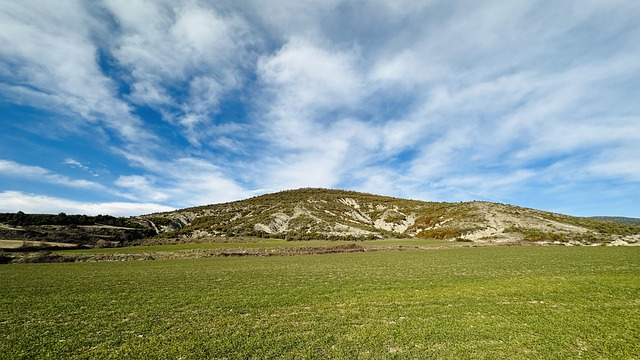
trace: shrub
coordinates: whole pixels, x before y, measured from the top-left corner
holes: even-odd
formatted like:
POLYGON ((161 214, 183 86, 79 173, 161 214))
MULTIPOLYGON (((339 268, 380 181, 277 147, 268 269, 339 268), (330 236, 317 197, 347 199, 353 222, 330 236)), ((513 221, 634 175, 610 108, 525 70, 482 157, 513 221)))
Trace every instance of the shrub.
POLYGON ((12 262, 13 258, 11 255, 1 250, 0 251, 0 264, 8 264, 12 262))
POLYGON ((537 229, 530 228, 512 227, 503 229, 503 233, 521 233, 523 236, 523 240, 531 242, 542 241, 555 241, 566 242, 570 240, 566 234, 551 232, 542 231, 537 229))
POLYGON ((72 257, 67 257, 52 253, 51 251, 46 250, 40 251, 31 256, 24 257, 23 260, 26 263, 54 263, 69 262, 73 262, 76 260, 72 257))
POLYGON ((418 239, 419 238, 445 239, 452 238, 456 238, 460 237, 463 233, 467 231, 466 229, 456 228, 439 228, 437 229, 433 229, 425 230, 417 234, 418 239))

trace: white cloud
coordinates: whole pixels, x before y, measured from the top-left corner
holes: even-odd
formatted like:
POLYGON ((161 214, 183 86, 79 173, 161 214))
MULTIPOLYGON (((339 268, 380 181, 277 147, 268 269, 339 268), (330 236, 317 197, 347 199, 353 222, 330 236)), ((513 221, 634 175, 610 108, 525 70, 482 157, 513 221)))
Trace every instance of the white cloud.
POLYGON ((335 15, 335 10, 344 0, 326 0, 322 1, 308 0, 291 0, 273 1, 267 2, 255 0, 247 0, 245 11, 262 23, 265 29, 274 32, 272 36, 284 38, 292 34, 297 34, 307 36, 312 36, 321 32, 321 21, 324 17, 335 15))
POLYGON ((594 178, 617 179, 623 179, 629 182, 636 182, 640 181, 640 162, 637 157, 640 152, 640 145, 637 141, 633 146, 614 148, 601 153, 587 164, 585 171, 594 178))
MULTIPOLYGON (((42 167, 26 165, 7 160, 0 160, 0 176, 6 176, 26 180, 97 192, 103 195, 108 194, 146 203, 149 202, 167 204, 183 207, 238 200, 248 196, 253 193, 246 190, 234 181, 225 177, 220 168, 203 159, 189 158, 179 158, 167 163, 151 159, 143 159, 146 172, 151 172, 145 175, 125 175, 118 177, 114 183, 115 187, 109 187, 96 182, 72 178, 51 171, 42 167)), ((67 163, 76 163, 72 158, 67 163)))
POLYGON ((186 138, 194 145, 199 146, 208 126, 212 124, 212 116, 217 113, 220 100, 240 86, 244 75, 243 69, 248 66, 251 55, 246 49, 251 40, 247 35, 249 28, 240 17, 230 14, 222 15, 214 9, 197 2, 153 2, 112 0, 106 2, 106 6, 113 14, 120 29, 120 35, 113 40, 113 53, 118 62, 130 72, 132 93, 127 98, 138 104, 147 105, 163 112, 167 119, 182 126, 186 138), (189 88, 183 94, 185 83, 189 88))
POLYGON ((261 80, 265 85, 277 98, 281 106, 286 106, 300 112, 304 109, 327 108, 334 108, 340 106, 352 106, 360 99, 363 93, 363 84, 356 69, 357 63, 357 52, 351 49, 344 50, 324 48, 315 44, 308 39, 293 37, 273 56, 259 58, 257 72, 261 80))
POLYGON ((4 160, 0 159, 0 175, 12 177, 20 179, 53 184, 67 187, 100 191, 109 191, 109 189, 98 183, 90 181, 78 179, 73 179, 66 176, 55 173, 42 167, 26 165, 9 160, 4 160))
POLYGON ((376 129, 359 120, 345 119, 324 125, 318 124, 309 124, 309 128, 297 128, 295 136, 291 136, 288 142, 284 144, 278 138, 273 141, 278 146, 262 164, 258 164, 264 174, 262 180, 270 188, 282 189, 312 186, 317 187, 333 187, 337 185, 346 177, 356 177, 361 168, 379 153, 380 139, 376 129))
MULTIPOLYGON (((346 3, 321 6, 283 4, 281 9, 299 6, 312 7, 308 28, 297 22, 287 25, 287 29, 310 29, 286 38, 286 44, 272 54, 261 57, 258 63, 258 75, 268 94, 262 124, 266 129, 265 135, 274 146, 265 169, 271 184, 278 183, 291 187, 301 184, 332 186, 358 178, 377 162, 390 164, 396 155, 408 152, 407 158, 390 168, 394 175, 375 176, 361 185, 365 189, 380 186, 387 189, 396 188, 391 182, 430 187, 443 194, 449 191, 452 197, 501 196, 516 188, 537 182, 530 168, 557 156, 581 157, 576 152, 596 146, 608 147, 620 142, 622 133, 635 134, 628 125, 615 134, 604 129, 617 127, 610 122, 595 126, 581 107, 595 107, 594 96, 607 86, 603 83, 637 71, 634 64, 614 52, 587 60, 561 61, 556 54, 572 58, 578 55, 560 47, 561 41, 571 41, 570 32, 599 16, 597 8, 584 9, 569 5, 547 11, 540 2, 532 1, 509 5, 497 1, 486 3, 458 3, 446 8, 434 1, 412 12, 424 12, 417 17, 390 4, 386 7, 366 6, 357 8, 372 19, 371 11, 389 11, 380 27, 406 20, 405 28, 414 29, 412 21, 422 21, 414 34, 383 35, 374 43, 379 47, 374 50, 363 43, 335 42, 337 31, 322 28, 327 12, 340 7, 346 11, 354 10, 346 3), (408 105, 380 123, 372 121, 375 117, 361 111, 365 106, 375 113, 377 105, 395 97, 405 97, 408 105), (350 131, 334 126, 345 114, 354 114, 360 130, 369 134, 370 142, 357 142, 350 131), (402 183, 403 172, 413 180, 402 183), (484 180, 497 186, 484 185, 484 180)), ((357 22, 344 27, 360 30, 368 25, 357 22)), ((277 18, 272 7, 265 16, 277 18)), ((628 117, 618 123, 630 124, 628 117)), ((614 90, 618 83, 607 85, 614 90)))
POLYGON ((247 197, 249 192, 225 175, 222 171, 222 169, 203 159, 191 158, 181 158, 165 165, 165 169, 169 175, 166 181, 169 187, 166 191, 171 195, 171 202, 183 206, 192 206, 237 200, 247 197))
POLYGON ((127 198, 143 201, 149 200, 158 201, 178 207, 186 207, 238 200, 249 196, 252 192, 247 190, 223 172, 222 168, 205 159, 193 157, 179 157, 166 162, 153 158, 148 158, 137 154, 121 153, 142 169, 145 175, 129 175, 119 177, 115 183, 127 198))
POLYGON ((95 177, 99 176, 99 173, 88 166, 72 158, 66 158, 63 163, 63 164, 68 165, 73 168, 76 168, 81 169, 89 173, 93 176, 95 177))
POLYGON ((82 214, 95 216, 99 214, 117 216, 130 216, 147 214, 156 212, 171 211, 176 209, 159 204, 147 203, 109 202, 99 203, 74 201, 55 197, 31 194, 15 191, 2 191, 0 194, 0 212, 15 212, 22 211, 26 213, 45 213, 56 214, 62 212, 69 214, 82 214))
POLYGON ((155 180, 149 176, 132 175, 130 176, 121 176, 115 181, 115 185, 123 189, 130 198, 137 200, 143 199, 151 201, 161 202, 169 200, 169 195, 162 191, 155 189, 155 180))
POLYGON ((325 115, 339 109, 356 109, 367 92, 361 75, 357 69, 358 55, 354 49, 341 49, 327 48, 308 39, 293 37, 276 54, 262 57, 258 62, 257 76, 265 88, 264 112, 261 120, 262 138, 274 146, 269 149, 265 163, 260 165, 267 176, 262 179, 268 183, 264 186, 277 189, 310 186, 328 187, 335 186, 348 171, 357 167, 367 158, 362 153, 378 147, 378 136, 363 122, 357 119, 325 115))
POLYGON ((85 168, 85 166, 78 161, 74 159, 70 158, 66 158, 63 163, 69 165, 73 167, 81 168, 85 168))
POLYGON ((512 172, 502 173, 497 172, 477 175, 471 174, 465 174, 461 176, 446 178, 442 180, 440 185, 463 190, 472 195, 472 198, 495 199, 502 199, 506 198, 519 189, 521 189, 537 175, 535 171, 524 169, 519 169, 512 172))
POLYGON ((93 42, 94 34, 101 31, 100 23, 86 12, 83 3, 78 1, 69 1, 61 3, 53 3, 48 1, 6 2, 0 11, 0 57, 3 61, 0 67, 0 73, 9 83, 1 85, 4 93, 15 102, 24 103, 47 110, 53 108, 58 112, 68 115, 67 121, 79 121, 78 126, 101 124, 128 142, 139 144, 152 140, 153 136, 141 128, 141 121, 131 114, 131 107, 117 98, 115 85, 112 80, 104 76, 97 61, 99 47, 93 42))

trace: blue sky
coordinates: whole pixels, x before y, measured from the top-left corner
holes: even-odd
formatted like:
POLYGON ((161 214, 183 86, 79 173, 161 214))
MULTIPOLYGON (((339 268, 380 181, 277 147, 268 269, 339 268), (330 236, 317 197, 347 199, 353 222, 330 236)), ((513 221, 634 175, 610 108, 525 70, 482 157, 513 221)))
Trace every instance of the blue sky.
POLYGON ((81 1, 8 1, 0 5, 0 212, 28 212, 133 215, 234 200, 290 188, 309 187, 341 188, 415 199, 441 201, 487 200, 581 216, 598 215, 640 216, 640 3, 636 1, 432 1, 396 0, 348 1, 248 1, 151 1, 129 0, 81 1))

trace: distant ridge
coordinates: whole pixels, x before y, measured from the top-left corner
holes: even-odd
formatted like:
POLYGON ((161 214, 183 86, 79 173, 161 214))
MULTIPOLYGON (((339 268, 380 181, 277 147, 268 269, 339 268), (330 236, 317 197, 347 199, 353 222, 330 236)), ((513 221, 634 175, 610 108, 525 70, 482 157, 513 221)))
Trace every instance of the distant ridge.
POLYGON ((640 218, 623 217, 605 216, 595 216, 590 218, 594 219, 604 221, 612 222, 625 225, 629 225, 640 226, 640 218))

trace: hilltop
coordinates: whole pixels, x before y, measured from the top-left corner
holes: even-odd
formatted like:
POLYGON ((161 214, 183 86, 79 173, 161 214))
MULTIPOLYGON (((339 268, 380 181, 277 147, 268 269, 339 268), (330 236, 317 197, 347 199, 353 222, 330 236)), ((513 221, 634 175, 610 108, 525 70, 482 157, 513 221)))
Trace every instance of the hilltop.
POLYGON ((139 217, 158 233, 158 238, 176 241, 195 241, 206 238, 248 236, 280 238, 290 240, 325 239, 334 240, 360 240, 395 237, 446 239, 473 242, 492 242, 496 243, 530 241, 549 243, 584 244, 606 243, 619 244, 637 244, 640 239, 640 227, 588 218, 581 218, 509 205, 479 201, 455 203, 419 201, 341 190, 306 188, 264 195, 233 202, 196 207, 175 211, 148 215, 139 217))

